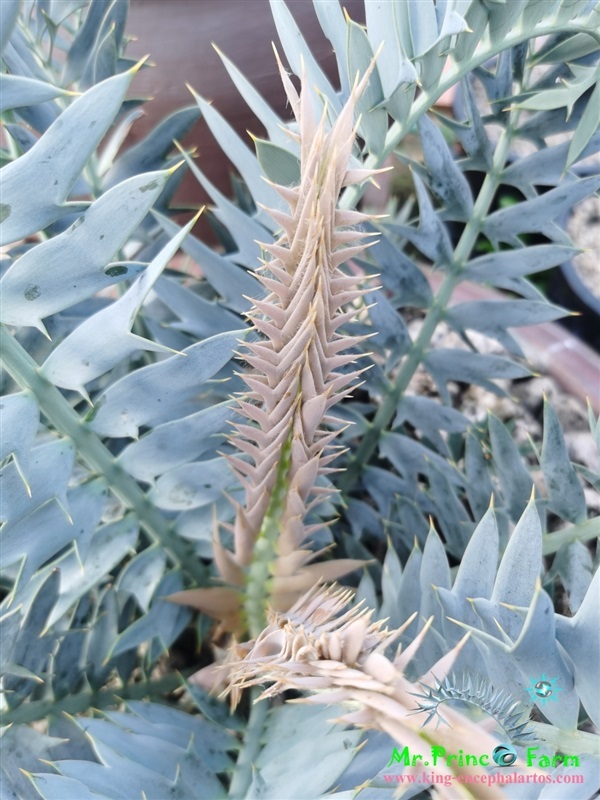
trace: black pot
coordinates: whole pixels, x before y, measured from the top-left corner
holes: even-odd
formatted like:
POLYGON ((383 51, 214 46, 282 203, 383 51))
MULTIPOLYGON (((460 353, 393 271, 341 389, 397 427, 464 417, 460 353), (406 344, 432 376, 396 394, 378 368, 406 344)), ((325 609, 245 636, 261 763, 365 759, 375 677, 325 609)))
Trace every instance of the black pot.
POLYGON ((561 319, 561 324, 600 353, 600 299, 594 295, 582 281, 578 275, 573 263, 569 261, 553 271, 548 290, 549 299, 558 304, 572 311, 577 312, 578 316, 571 316, 561 319))

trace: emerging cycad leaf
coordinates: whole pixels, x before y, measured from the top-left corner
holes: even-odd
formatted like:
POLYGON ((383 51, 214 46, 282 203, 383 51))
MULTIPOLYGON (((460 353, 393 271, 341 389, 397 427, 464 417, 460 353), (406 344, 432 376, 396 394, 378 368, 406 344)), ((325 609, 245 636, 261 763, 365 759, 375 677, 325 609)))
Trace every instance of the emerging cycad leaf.
POLYGON ((278 610, 286 609, 319 578, 333 580, 362 564, 348 559, 308 565, 316 554, 305 546, 309 536, 327 523, 306 524, 307 513, 328 498, 332 490, 316 484, 318 476, 327 473, 340 448, 332 444, 344 425, 331 414, 332 407, 350 392, 361 370, 343 371, 357 356, 345 352, 365 338, 344 336, 339 329, 356 315, 357 308, 343 309, 358 300, 366 290, 357 287, 357 276, 347 277, 338 267, 368 246, 360 240, 369 235, 353 227, 369 218, 359 212, 337 210, 338 195, 344 186, 368 179, 375 171, 348 169, 356 132, 354 120, 356 102, 368 81, 369 72, 355 85, 347 103, 329 129, 327 104, 318 123, 305 84, 299 96, 280 63, 281 77, 300 132, 288 134, 299 141, 301 158, 300 184, 293 188, 272 184, 289 206, 289 214, 265 209, 284 230, 275 243, 262 246, 271 255, 259 271, 259 279, 269 294, 257 301, 249 315, 262 338, 244 345, 243 357, 255 371, 242 375, 249 391, 237 402, 244 422, 236 425, 236 434, 230 438, 240 454, 227 457, 246 492, 245 505, 236 505, 233 553, 215 541, 215 558, 220 574, 232 589, 198 590, 178 596, 211 613, 219 606, 226 608, 224 628, 239 631, 242 603, 250 630, 259 631, 263 626, 267 601, 278 610))
MULTIPOLYGON (((385 650, 411 622, 415 614, 399 630, 382 629, 383 621, 369 622, 372 612, 355 606, 347 608, 353 593, 336 588, 319 586, 307 593, 285 614, 274 612, 269 613, 269 623, 255 640, 233 647, 227 666, 232 704, 237 704, 242 688, 271 682, 255 702, 290 689, 313 692, 293 701, 324 705, 341 704, 350 709, 335 721, 385 732, 404 748, 420 752, 425 747, 433 753, 458 752, 465 744, 484 753, 492 754, 499 742, 494 735, 457 709, 449 707, 444 709, 444 725, 424 729, 424 708, 417 700, 421 686, 434 680, 443 681, 452 668, 465 641, 466 637, 413 684, 404 674, 410 665, 432 622, 432 617, 419 634, 404 651, 399 650, 393 660, 386 657, 385 650)), ((501 800, 505 795, 500 789, 490 785, 482 760, 476 762, 450 759, 436 765, 436 772, 445 778, 435 778, 435 796, 447 800, 463 797, 501 800), (461 792, 460 783, 470 783, 469 792, 461 792)), ((410 766, 407 761, 404 775, 419 774, 423 785, 430 781, 418 760, 413 759, 410 766)), ((532 769, 516 765, 513 769, 532 774, 532 769)), ((521 782, 534 781, 532 776, 521 776, 521 782)))

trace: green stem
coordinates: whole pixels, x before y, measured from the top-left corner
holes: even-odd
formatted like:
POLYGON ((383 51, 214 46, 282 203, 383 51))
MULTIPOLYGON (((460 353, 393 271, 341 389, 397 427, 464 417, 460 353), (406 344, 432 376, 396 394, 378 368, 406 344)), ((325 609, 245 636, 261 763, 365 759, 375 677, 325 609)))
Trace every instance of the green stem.
POLYGON ((173 562, 183 568, 198 585, 206 583, 206 572, 201 562, 192 552, 187 543, 178 537, 162 514, 150 501, 135 480, 119 465, 110 451, 93 431, 84 426, 79 416, 58 389, 41 374, 36 363, 8 331, 4 325, 0 325, 0 356, 7 371, 22 389, 29 390, 34 394, 43 413, 56 430, 72 440, 79 455, 93 471, 103 477, 117 497, 136 514, 140 524, 153 541, 162 545, 173 562))
POLYGON ((478 238, 498 187, 503 168, 510 149, 513 133, 513 128, 510 120, 500 137, 495 150, 492 166, 485 179, 472 212, 454 252, 452 260, 432 305, 427 313, 421 330, 401 368, 390 391, 379 408, 374 418, 349 462, 346 472, 341 476, 339 485, 342 492, 348 493, 357 481, 364 467, 370 460, 378 445, 380 438, 389 427, 396 412, 397 406, 429 346, 432 337, 439 324, 443 319, 451 296, 456 286, 461 280, 461 273, 478 238))
MULTIPOLYGON (((474 69, 505 50, 532 39, 558 33, 557 26, 548 23, 536 29, 509 34, 499 43, 479 52, 463 63, 453 64, 438 84, 427 92, 423 92, 415 101, 407 118, 403 122, 395 121, 389 128, 382 151, 368 156, 363 165, 365 169, 376 169, 382 165, 404 137, 441 96, 474 69)), ((367 184, 349 186, 340 197, 339 207, 343 209, 355 208, 365 191, 367 184)), ((576 25, 565 25, 560 27, 560 33, 591 32, 576 25)))
POLYGON ((242 746, 240 750, 235 769, 229 790, 229 800, 244 800, 251 783, 253 766, 262 746, 262 736, 270 703, 266 700, 255 702, 260 690, 253 686, 250 694, 251 708, 242 746))
POLYGON ((600 751, 600 735, 577 730, 562 730, 554 725, 538 722, 528 723, 534 730, 536 740, 548 744, 557 752, 581 756, 590 755, 597 757, 600 751))
POLYGON ((162 678, 129 684, 116 689, 88 690, 66 696, 62 698, 49 698, 36 701, 26 702, 14 709, 0 713, 0 726, 12 724, 27 724, 39 720, 46 719, 49 715, 56 716, 63 713, 74 714, 83 713, 91 709, 99 709, 120 705, 127 700, 135 700, 167 694, 179 688, 185 684, 181 674, 173 673, 162 678))
POLYGON ((271 592, 272 573, 271 566, 277 556, 277 545, 280 534, 280 521, 285 509, 288 492, 288 481, 291 459, 291 449, 293 434, 293 419, 288 437, 282 446, 275 482, 259 534, 254 545, 252 561, 249 567, 246 582, 244 607, 248 630, 252 638, 256 638, 266 625, 266 610, 271 592))
POLYGON ((571 526, 566 529, 546 534, 543 539, 543 555, 550 555, 556 552, 562 547, 576 541, 583 542, 596 538, 600 535, 600 525, 597 517, 571 526))

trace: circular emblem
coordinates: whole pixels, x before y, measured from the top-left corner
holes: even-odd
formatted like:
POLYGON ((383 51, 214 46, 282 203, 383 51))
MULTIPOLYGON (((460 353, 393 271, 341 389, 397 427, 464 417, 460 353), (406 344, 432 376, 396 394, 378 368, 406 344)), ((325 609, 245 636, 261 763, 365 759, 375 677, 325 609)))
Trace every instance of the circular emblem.
POLYGON ((512 765, 517 760, 517 753, 514 747, 510 745, 499 745, 493 750, 492 757, 494 761, 498 766, 505 767, 512 765))
POLYGON ((552 686, 548 681, 544 680, 540 680, 535 684, 534 689, 536 695, 542 698, 547 698, 551 695, 553 691, 552 686))

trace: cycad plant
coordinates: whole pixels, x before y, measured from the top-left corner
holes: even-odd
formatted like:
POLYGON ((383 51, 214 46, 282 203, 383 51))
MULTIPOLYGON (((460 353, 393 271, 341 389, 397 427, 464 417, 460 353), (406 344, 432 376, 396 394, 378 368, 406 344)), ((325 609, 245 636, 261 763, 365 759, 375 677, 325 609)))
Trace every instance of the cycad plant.
MULTIPOLYGON (((565 311, 549 304, 529 277, 565 261, 574 250, 558 223, 564 211, 599 189, 600 177, 580 177, 576 164, 598 151, 598 4, 592 1, 365 0, 365 26, 346 17, 337 1, 313 0, 319 23, 337 55, 339 90, 327 81, 282 0, 271 3, 283 54, 300 84, 278 63, 294 120, 282 120, 224 55, 231 78, 268 133, 250 149, 203 97, 166 120, 136 147, 123 145, 143 101, 126 96, 132 78, 144 65, 127 59, 126 2, 6 2, 0 4, 4 146, 1 188, 2 519, 1 542, 2 788, 16 798, 289 798, 397 796, 545 798, 545 780, 560 782, 564 798, 591 798, 598 787, 598 626, 597 519, 587 519, 585 492, 600 485, 591 467, 571 463, 556 412, 544 402, 543 439, 523 449, 501 421, 483 409, 471 424, 456 402, 457 388, 471 383, 496 393, 531 374, 512 328, 558 318, 565 311), (213 186, 179 141, 201 113, 236 170, 234 202, 213 186), (212 198, 210 214, 221 245, 213 249, 172 219, 171 198, 187 166, 212 198), (364 188, 394 155, 410 166, 415 195, 382 218, 360 204, 364 188), (411 751, 487 755, 476 765, 438 758, 435 773, 391 755, 411 751), (452 293, 464 280, 501 289, 494 299, 451 305, 452 293), (442 92, 460 83, 465 118, 449 119, 433 109, 442 92), (490 755, 499 747, 515 748, 515 782, 499 781, 490 755), (200 280, 169 267, 179 247, 200 267, 200 280), (557 754, 577 755, 579 782, 562 780, 574 772, 557 754), (414 393, 417 373, 431 377, 430 396, 414 393), (454 346, 433 346, 442 328, 454 333, 454 346), (407 134, 418 137, 420 155, 403 147, 407 134), (497 199, 506 186, 517 200, 506 208, 497 199), (356 591, 320 585, 339 578, 356 591), (272 699, 290 689, 297 704, 272 699)), ((590 433, 599 444, 598 421, 590 404, 590 433)))

